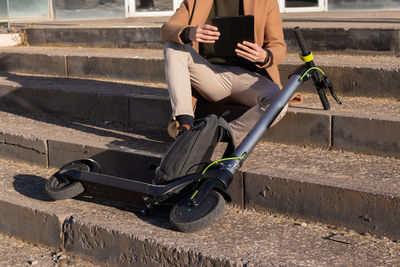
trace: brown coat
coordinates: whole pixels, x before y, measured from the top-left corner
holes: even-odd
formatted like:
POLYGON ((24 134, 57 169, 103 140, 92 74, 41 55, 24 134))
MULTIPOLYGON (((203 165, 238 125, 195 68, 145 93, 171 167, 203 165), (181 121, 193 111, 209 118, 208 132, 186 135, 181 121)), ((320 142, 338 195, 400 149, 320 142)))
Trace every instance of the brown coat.
MULTIPOLYGON (((265 49, 269 49, 272 53, 270 59, 265 65, 261 67, 266 69, 272 80, 280 86, 280 78, 277 66, 283 61, 286 55, 286 44, 285 46, 282 26, 282 22, 279 11, 277 0, 243 0, 244 10, 244 15, 254 15, 255 21, 255 42, 265 49)), ((177 9, 175 13, 163 26, 161 32, 163 42, 173 41, 171 42, 183 43, 179 36, 184 28, 188 27, 190 17, 192 16, 192 20, 189 26, 194 26, 205 23, 212 6, 213 0, 197 0, 193 16, 192 15, 194 0, 183 0, 181 6, 177 9)), ((194 50, 198 51, 198 43, 193 43, 194 50)))

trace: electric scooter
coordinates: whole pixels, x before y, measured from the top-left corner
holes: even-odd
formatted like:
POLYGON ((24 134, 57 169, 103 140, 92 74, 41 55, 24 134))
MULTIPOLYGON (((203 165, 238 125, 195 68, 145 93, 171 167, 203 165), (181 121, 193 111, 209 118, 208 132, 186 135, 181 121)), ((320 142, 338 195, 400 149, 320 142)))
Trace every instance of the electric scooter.
POLYGON ((304 81, 312 79, 317 91, 324 109, 330 109, 329 102, 324 91, 328 89, 335 100, 341 104, 333 90, 333 86, 324 72, 314 64, 313 55, 307 47, 300 28, 296 27, 294 31, 302 53, 300 57, 306 63, 299 67, 289 78, 289 82, 280 92, 261 118, 230 156, 211 163, 204 168, 202 172, 183 176, 161 185, 146 183, 135 180, 108 175, 101 172, 101 166, 92 159, 84 159, 72 162, 64 166, 46 182, 45 189, 49 196, 54 200, 61 199, 73 198, 85 192, 85 187, 95 184, 112 188, 126 190, 144 195, 144 202, 147 209, 163 204, 170 207, 170 220, 172 224, 178 231, 187 232, 194 232, 205 228, 216 222, 223 214, 225 207, 225 201, 230 202, 231 198, 226 191, 232 182, 234 176, 260 139, 291 98, 297 89, 304 81))

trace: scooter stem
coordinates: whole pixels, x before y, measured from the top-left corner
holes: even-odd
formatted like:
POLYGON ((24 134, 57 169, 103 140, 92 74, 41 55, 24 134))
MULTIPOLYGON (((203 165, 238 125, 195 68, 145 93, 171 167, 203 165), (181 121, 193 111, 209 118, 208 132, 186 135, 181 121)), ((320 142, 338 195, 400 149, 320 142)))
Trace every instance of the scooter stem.
POLYGON ((233 174, 240 168, 244 160, 250 153, 256 145, 263 135, 273 122, 294 94, 297 89, 301 83, 300 79, 302 75, 306 70, 306 66, 304 65, 297 69, 295 73, 291 76, 288 83, 280 92, 275 98, 272 103, 267 109, 264 114, 261 118, 255 125, 241 143, 235 150, 232 155, 232 157, 240 157, 246 154, 246 157, 239 159, 228 160, 222 164, 223 168, 227 169, 233 174))

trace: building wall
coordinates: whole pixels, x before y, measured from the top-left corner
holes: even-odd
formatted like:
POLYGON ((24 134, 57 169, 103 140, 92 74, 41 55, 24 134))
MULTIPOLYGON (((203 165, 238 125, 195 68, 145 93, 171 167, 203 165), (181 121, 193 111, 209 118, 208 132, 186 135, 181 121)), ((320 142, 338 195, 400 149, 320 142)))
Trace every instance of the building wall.
POLYGON ((328 0, 328 10, 332 11, 335 10, 373 10, 394 9, 400 9, 400 0, 328 0))
POLYGON ((0 18, 8 18, 8 10, 7 1, 9 0, 0 0, 0 18))
POLYGON ((82 19, 105 18, 121 18, 125 17, 125 0, 53 0, 53 4, 55 12, 56 19, 64 20, 73 19, 82 19))
MULTIPOLYGON (((39 18, 50 18, 51 16, 59 20, 109 18, 125 18, 129 12, 127 12, 128 3, 134 3, 130 10, 130 14, 134 16, 139 14, 158 15, 162 12, 171 11, 178 6, 181 0, 0 0, 0 19, 39 18), (50 3, 52 3, 53 13, 49 11, 51 7, 50 3)), ((282 12, 291 12, 300 10, 309 12, 311 8, 316 11, 367 10, 381 10, 400 9, 400 0, 304 0, 278 0, 282 12), (326 1, 328 6, 325 6, 326 1)))
POLYGON ((12 18, 19 18, 34 17, 38 17, 49 18, 50 14, 49 13, 49 4, 48 0, 13 0, 11 1, 9 0, 8 6, 9 10, 8 9, 9 17, 12 18))

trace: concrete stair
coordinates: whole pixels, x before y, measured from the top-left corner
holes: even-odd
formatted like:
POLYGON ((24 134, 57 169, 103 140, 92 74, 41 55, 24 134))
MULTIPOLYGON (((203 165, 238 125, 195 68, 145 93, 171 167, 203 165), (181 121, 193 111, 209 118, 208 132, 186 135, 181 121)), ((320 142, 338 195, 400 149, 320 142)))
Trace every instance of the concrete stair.
MULTIPOLYGON (((398 29, 353 29, 314 30, 307 27, 305 34, 321 41, 318 49, 312 41, 309 46, 315 52, 316 62, 328 74, 344 104, 340 106, 331 101, 332 111, 323 111, 309 81, 299 90, 305 94, 305 101, 300 107, 290 108, 284 120, 267 133, 243 166, 229 190, 233 197, 233 204, 240 209, 229 208, 226 216, 231 219, 223 228, 254 233, 271 233, 264 222, 271 219, 268 215, 240 210, 247 209, 263 212, 275 212, 308 221, 325 223, 396 240, 400 238, 399 215, 400 141, 400 59, 394 56, 398 51, 398 29), (349 40, 365 38, 375 43, 382 40, 386 46, 353 46, 343 43, 341 48, 328 46, 333 41, 322 36, 337 36, 349 40), (242 220, 257 221, 259 226, 246 230, 240 227, 242 220), (246 214, 235 222, 236 213, 246 214)), ((159 22, 144 21, 130 28, 125 26, 77 27, 54 25, 27 28, 28 41, 33 47, 0 48, 0 122, 3 126, 0 132, 0 156, 14 160, 28 162, 53 169, 75 159, 93 157, 111 174, 148 181, 152 176, 149 164, 157 164, 172 141, 166 134, 165 128, 170 115, 169 101, 165 83, 162 51, 158 37, 159 22)), ((147 233, 155 233, 160 226, 169 223, 148 219, 157 226, 145 227, 143 232, 117 231, 105 221, 86 215, 87 198, 51 204, 57 207, 66 203, 84 202, 82 211, 67 213, 72 215, 55 219, 57 227, 54 236, 66 235, 67 239, 61 246, 70 251, 99 258, 110 265, 115 265, 115 253, 126 249, 118 246, 134 239, 142 246, 161 249, 157 257, 170 260, 169 264, 174 265, 177 261, 197 265, 266 265, 257 246, 249 246, 249 250, 260 257, 241 254, 228 259, 218 260, 200 248, 179 250, 179 254, 169 253, 166 244, 181 248, 177 240, 183 236, 166 230, 167 239, 143 244, 141 240, 147 240, 147 233), (117 246, 116 252, 103 253, 108 246, 117 246), (92 240, 74 240, 80 236, 92 236, 92 240), (94 229, 98 229, 102 234, 95 238, 94 229)), ((280 67, 283 82, 301 62, 295 53, 291 53, 280 67)), ((130 214, 108 212, 113 208, 106 207, 103 216, 119 220, 118 228, 130 223, 142 227, 130 214)), ((104 195, 136 205, 140 203, 140 197, 123 192, 116 193, 103 190, 104 195)), ((203 103, 199 112, 222 111, 203 103)), ((214 230, 205 230, 211 236, 205 237, 202 232, 198 237, 208 244, 214 230)), ((145 264, 127 252, 131 257, 126 265, 145 264)), ((328 263, 316 258, 311 264, 323 265, 328 263)), ((38 243, 55 246, 55 243, 39 240, 38 243)), ((290 234, 290 226, 278 230, 290 234)), ((235 232, 231 237, 244 238, 241 234, 235 232)), ((288 38, 289 51, 295 49, 288 38)), ((50 171, 40 171, 46 178, 50 171)), ((300 259, 302 250, 293 257, 300 259)), ((148 263, 155 258, 149 254, 148 263)), ((275 258, 266 256, 273 264, 275 258)), ((314 229, 304 235, 309 236, 314 229)))
MULTIPOLYGON (((103 24, 87 27, 87 24, 75 23, 69 23, 69 25, 37 25, 26 28, 26 34, 29 44, 33 46, 61 46, 119 48, 163 48, 162 41, 159 33, 164 19, 158 19, 156 22, 136 25, 127 21, 121 25, 115 25, 112 27, 103 24)), ((336 27, 331 24, 324 27, 312 25, 313 26, 305 25, 303 28, 303 33, 310 46, 315 51, 331 51, 348 53, 353 54, 366 53, 396 55, 400 53, 400 37, 398 27, 383 28, 369 27, 354 27, 350 28, 344 27, 336 27)), ((292 31, 293 25, 284 25, 284 31, 285 39, 289 51, 298 52, 298 44, 292 31)))
MULTIPOLYGON (((400 204, 400 193, 398 189, 400 170, 400 160, 332 150, 325 150, 266 142, 262 142, 257 146, 237 175, 230 189, 234 204, 242 208, 253 209, 260 211, 273 210, 296 217, 333 224, 339 226, 346 226, 357 231, 387 236, 397 240, 400 236, 399 217, 397 210, 400 204)), ((37 115, 30 113, 20 113, 0 112, 0 124, 8 126, 0 132, 0 154, 15 160, 29 162, 46 167, 57 167, 76 159, 91 157, 101 164, 105 173, 148 182, 152 179, 152 171, 148 168, 152 164, 158 164, 163 154, 172 142, 163 131, 144 129, 138 130, 109 123, 101 123, 68 119, 45 115, 37 115)), ((139 197, 135 197, 131 195, 118 198, 137 205, 142 205, 139 197)), ((111 198, 121 195, 110 191, 111 198)))
MULTIPOLYGON (((165 83, 163 54, 161 50, 139 49, 109 49, 36 47, 0 48, 0 71, 44 75, 53 75, 63 77, 71 77, 95 79, 105 79, 159 83, 165 83)), ((370 56, 338 55, 315 55, 315 62, 328 73, 338 93, 342 95, 351 96, 381 97, 388 98, 400 98, 400 93, 397 89, 400 85, 400 77, 399 72, 400 58, 391 56, 382 56, 374 55, 370 56)), ((287 81, 287 77, 302 63, 296 53, 289 53, 285 61, 280 66, 281 75, 283 85, 287 81)))
MULTIPOLYGON (((7 111, 11 109, 27 112, 51 114, 91 120, 116 122, 136 128, 143 127, 165 130, 171 114, 168 93, 163 84, 133 83, 127 83, 69 78, 34 76, 28 76, 13 74, 5 74, 0 77, 0 109, 7 111)), ((339 105, 332 103, 332 110, 328 112, 321 109, 318 97, 314 94, 305 94, 305 102, 299 107, 291 108, 282 122, 267 133, 262 140, 288 144, 293 144, 330 149, 337 149, 400 158, 400 144, 399 140, 400 132, 400 103, 396 100, 359 97, 343 97, 344 105, 339 105)), ((222 109, 206 104, 199 108, 199 113, 215 112, 220 113, 222 109)))
POLYGON ((329 266, 333 264, 359 266, 395 266, 400 264, 398 256, 400 252, 398 244, 384 237, 376 238, 366 234, 360 235, 352 231, 275 214, 266 214, 230 207, 225 210, 224 219, 204 231, 192 234, 184 234, 172 231, 167 217, 162 213, 145 216, 133 213, 130 207, 118 202, 82 197, 78 199, 53 202, 49 200, 44 191, 45 180, 55 169, 47 169, 24 163, 17 163, 0 159, 0 213, 1 231, 33 244, 50 247, 88 259, 101 266, 269 266, 285 265, 329 266))
MULTIPOLYGON (((131 125, 165 129, 169 119, 170 107, 165 81, 163 56, 161 50, 134 49, 54 48, 32 47, 0 48, 0 70, 9 73, 1 79, 0 88, 3 96, 0 103, 4 107, 20 107, 27 111, 38 111, 84 118, 113 121, 131 125), (58 77, 45 77, 37 75, 56 76, 58 77)), ((400 58, 384 56, 360 56, 344 55, 340 57, 333 55, 316 55, 316 63, 327 72, 339 95, 346 97, 343 106, 336 107, 332 99, 333 110, 328 112, 321 110, 321 106, 314 96, 311 81, 306 82, 300 91, 306 92, 306 103, 299 108, 292 108, 284 120, 268 133, 265 140, 294 144, 307 145, 387 156, 400 157, 400 128, 399 123, 400 99, 400 58)), ((280 68, 284 84, 287 76, 294 71, 300 62, 296 55, 290 54, 280 68)), ((207 106, 202 110, 214 108, 207 106)))

